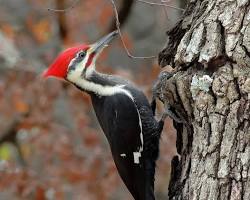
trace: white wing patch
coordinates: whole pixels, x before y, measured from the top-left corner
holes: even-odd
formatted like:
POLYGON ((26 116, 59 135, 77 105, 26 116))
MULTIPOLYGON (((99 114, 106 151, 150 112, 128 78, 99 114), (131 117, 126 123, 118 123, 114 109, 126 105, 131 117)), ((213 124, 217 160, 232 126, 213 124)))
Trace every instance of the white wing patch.
POLYGON ((141 145, 142 146, 138 147, 139 150, 135 152, 133 152, 134 162, 135 164, 139 164, 140 163, 139 159, 141 156, 142 151, 143 153, 143 138, 142 127, 142 123, 139 111, 135 103, 134 99, 129 91, 128 91, 124 89, 122 90, 126 91, 124 93, 128 96, 129 96, 132 101, 133 101, 136 108, 139 120, 140 131, 140 135, 141 145))
POLYGON ((140 114, 137 108, 136 106, 136 108, 139 120, 140 130, 141 131, 140 134, 141 146, 139 148, 138 152, 133 152, 134 159, 134 163, 137 164, 141 163, 139 161, 139 157, 141 157, 141 152, 143 152, 143 137, 142 128, 142 124, 140 114))
POLYGON ((122 157, 126 157, 126 155, 127 154, 123 153, 119 155, 122 157))
POLYGON ((134 160, 134 161, 135 164, 139 164, 140 163, 139 158, 141 157, 141 153, 139 152, 133 152, 134 160))

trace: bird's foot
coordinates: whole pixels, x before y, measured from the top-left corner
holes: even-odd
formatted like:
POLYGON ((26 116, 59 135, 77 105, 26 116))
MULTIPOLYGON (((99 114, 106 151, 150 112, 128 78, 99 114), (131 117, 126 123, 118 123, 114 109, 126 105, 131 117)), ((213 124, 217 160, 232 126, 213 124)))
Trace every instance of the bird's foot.
POLYGON ((163 115, 162 116, 160 121, 164 122, 167 116, 168 116, 176 122, 179 123, 183 123, 184 125, 185 121, 185 120, 179 116, 173 111, 172 112, 171 107, 170 105, 166 105, 164 111, 163 115))

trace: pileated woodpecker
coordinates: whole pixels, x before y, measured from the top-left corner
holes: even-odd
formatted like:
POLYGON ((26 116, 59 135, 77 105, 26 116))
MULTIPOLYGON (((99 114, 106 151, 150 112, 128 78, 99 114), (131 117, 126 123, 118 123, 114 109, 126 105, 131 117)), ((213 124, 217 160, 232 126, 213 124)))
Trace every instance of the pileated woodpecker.
POLYGON ((134 199, 139 200, 154 200, 154 179, 156 162, 159 152, 159 141, 163 126, 164 116, 158 123, 154 117, 154 112, 142 91, 141 91, 128 81, 116 76, 108 75, 100 73, 95 70, 95 62, 100 53, 117 34, 118 32, 114 31, 92 45, 82 45, 67 49, 61 53, 44 73, 44 77, 53 76, 58 78, 62 78, 73 84, 79 89, 87 93, 91 96, 93 106, 100 125, 107 138, 110 145, 114 161, 121 177, 134 199))

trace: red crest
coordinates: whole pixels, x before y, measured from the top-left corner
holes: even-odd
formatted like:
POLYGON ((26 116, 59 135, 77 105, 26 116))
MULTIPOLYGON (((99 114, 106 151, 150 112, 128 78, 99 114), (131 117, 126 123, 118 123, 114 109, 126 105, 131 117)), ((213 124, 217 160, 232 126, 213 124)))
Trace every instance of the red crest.
POLYGON ((81 50, 85 50, 89 48, 89 46, 87 45, 80 45, 75 47, 69 48, 59 54, 58 56, 45 72, 43 73, 43 77, 47 77, 52 76, 60 78, 65 78, 67 74, 67 72, 68 66, 71 60, 75 57, 76 53, 80 51, 81 50))

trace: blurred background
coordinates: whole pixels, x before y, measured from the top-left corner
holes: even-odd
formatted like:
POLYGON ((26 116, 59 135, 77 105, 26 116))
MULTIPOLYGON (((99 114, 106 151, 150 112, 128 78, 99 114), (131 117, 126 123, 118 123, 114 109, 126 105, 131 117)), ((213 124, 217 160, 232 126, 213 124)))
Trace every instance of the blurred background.
MULTIPOLYGON (((72 86, 64 82, 52 79, 44 81, 39 76, 49 65, 61 50, 80 43, 92 43, 115 28, 115 24, 113 10, 109 0, 0 0, 0 161, 0 200, 124 200, 131 200, 132 198, 118 175, 113 162, 108 144, 98 124, 92 109, 90 99, 87 95, 80 92, 72 86), (47 9, 54 8, 60 9, 67 8, 66 12, 55 12, 47 9)), ((116 0, 124 40, 131 53, 136 56, 148 56, 157 55, 167 42, 166 33, 180 18, 182 11, 164 6, 154 6, 134 0, 116 0)), ((149 99, 151 98, 151 88, 160 70, 156 59, 129 59, 118 37, 103 53, 97 63, 97 69, 105 73, 118 74, 136 83, 146 94, 149 99)), ((171 120, 167 119, 161 141, 161 154, 157 163, 156 182, 155 186, 157 199, 167 199, 167 191, 170 172, 170 163, 172 156, 176 154, 175 145, 175 135, 171 120)), ((166 3, 178 7, 184 7, 184 1, 171 0, 166 3)), ((161 4, 161 0, 150 1, 161 4)), ((161 117, 159 111, 157 117, 161 117)))

